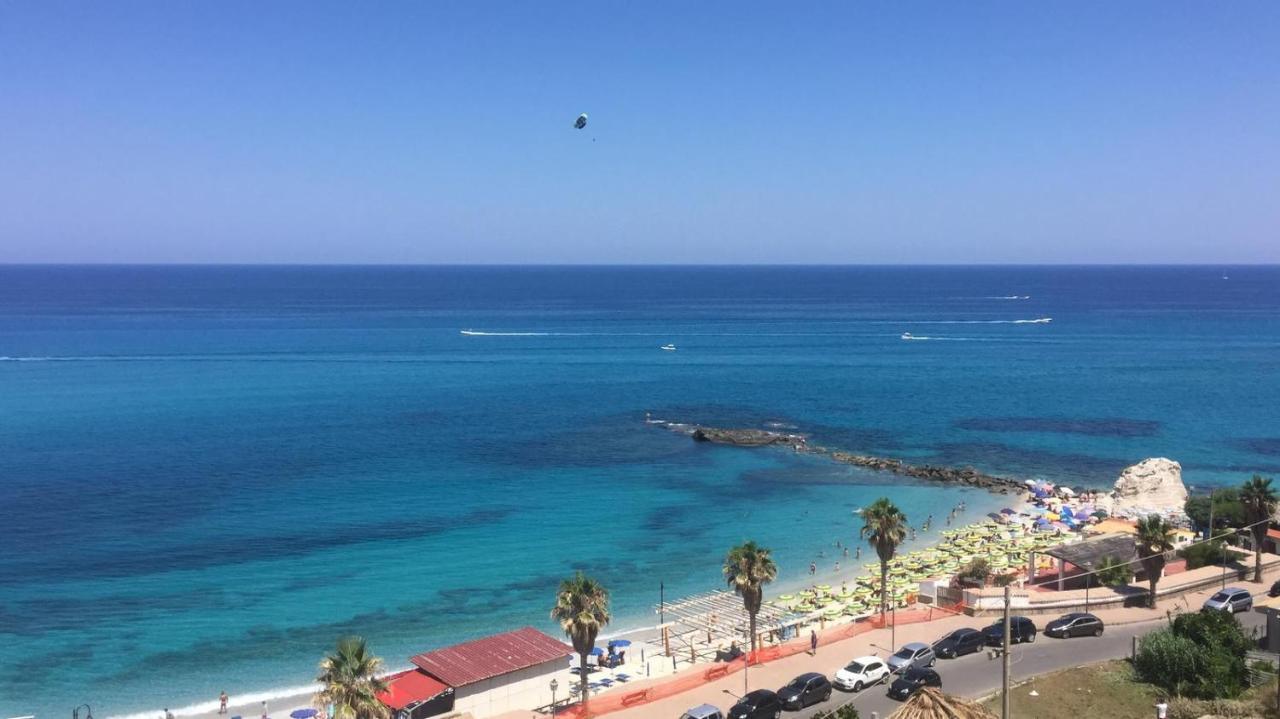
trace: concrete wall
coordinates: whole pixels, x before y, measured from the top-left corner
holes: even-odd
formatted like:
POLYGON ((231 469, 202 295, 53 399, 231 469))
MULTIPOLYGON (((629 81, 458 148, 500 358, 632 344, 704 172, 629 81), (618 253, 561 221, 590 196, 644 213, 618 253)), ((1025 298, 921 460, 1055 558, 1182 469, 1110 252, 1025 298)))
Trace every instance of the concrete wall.
POLYGON ((561 700, 568 696, 569 687, 564 684, 563 675, 568 659, 556 659, 541 664, 462 687, 456 689, 455 711, 470 713, 478 719, 497 715, 516 710, 529 710, 551 703, 550 681, 557 674, 561 675, 556 697, 561 700))

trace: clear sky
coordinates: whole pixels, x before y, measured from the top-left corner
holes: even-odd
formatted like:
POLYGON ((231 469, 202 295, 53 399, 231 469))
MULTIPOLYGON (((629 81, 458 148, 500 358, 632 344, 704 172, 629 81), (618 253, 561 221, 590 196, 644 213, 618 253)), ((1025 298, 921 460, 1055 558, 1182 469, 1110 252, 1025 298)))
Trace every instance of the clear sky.
POLYGON ((381 2, 0 0, 0 262, 286 262, 631 263, 1280 262, 1280 2, 831 2, 381 2), (570 128, 579 112, 591 113, 587 130, 570 128))

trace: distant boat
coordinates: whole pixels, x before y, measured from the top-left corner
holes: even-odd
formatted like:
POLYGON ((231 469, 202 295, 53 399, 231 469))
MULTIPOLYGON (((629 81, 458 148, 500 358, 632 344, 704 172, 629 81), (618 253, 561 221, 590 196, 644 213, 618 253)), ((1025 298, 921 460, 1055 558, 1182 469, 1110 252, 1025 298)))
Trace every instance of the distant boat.
POLYGON ((676 351, 677 347, 673 344, 666 344, 662 346, 661 345, 660 349, 666 351, 676 351))
POLYGON ((465 329, 460 331, 460 335, 473 336, 478 336, 483 334, 469 329, 465 329))
POLYGON ((904 332, 901 336, 902 341, 903 340, 913 340, 914 338, 912 334, 908 332, 904 332))
POLYGON ((1223 275, 1222 278, 1223 280, 1227 280, 1230 278, 1226 275, 1223 275))

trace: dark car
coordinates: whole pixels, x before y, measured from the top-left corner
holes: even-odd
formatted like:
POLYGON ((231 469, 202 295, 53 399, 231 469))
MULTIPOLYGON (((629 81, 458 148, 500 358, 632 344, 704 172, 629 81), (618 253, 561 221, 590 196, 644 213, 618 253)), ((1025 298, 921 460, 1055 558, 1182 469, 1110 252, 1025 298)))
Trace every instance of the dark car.
POLYGON ((981 632, 972 628, 964 628, 955 630, 936 641, 933 645, 933 649, 937 657, 946 659, 955 658, 980 651, 984 645, 985 641, 981 632))
POLYGON ((778 698, 785 710, 798 710, 829 699, 832 693, 832 684, 824 675, 812 672, 799 675, 776 693, 778 698))
POLYGON ((728 719, 778 719, 782 711, 782 705, 778 697, 773 691, 765 690, 755 690, 745 695, 735 704, 731 707, 728 713, 728 719))
POLYGON ((1275 597, 1280 596, 1280 580, 1278 580, 1272 584, 1268 592, 1268 597, 1275 597))
POLYGON ((893 699, 905 700, 924 686, 939 688, 943 685, 939 674, 931 668, 915 666, 910 668, 895 679, 888 691, 888 695, 893 699))
POLYGON ((1044 629, 1046 636, 1061 638, 1088 636, 1100 637, 1103 633, 1104 625, 1101 619, 1089 613, 1070 613, 1048 623, 1044 629))
MULTIPOLYGON (((1022 616, 1013 616, 1010 621, 1010 643, 1035 642, 1037 631, 1036 625, 1029 618, 1022 616)), ((983 630, 986 645, 1000 647, 1003 643, 1003 633, 1004 629, 1003 618, 990 625, 983 630)))

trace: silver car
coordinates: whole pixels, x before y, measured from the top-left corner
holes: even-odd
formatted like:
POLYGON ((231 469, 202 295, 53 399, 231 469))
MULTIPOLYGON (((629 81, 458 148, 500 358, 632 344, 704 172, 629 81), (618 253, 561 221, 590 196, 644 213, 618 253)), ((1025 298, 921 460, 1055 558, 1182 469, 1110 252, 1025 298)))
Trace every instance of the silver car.
POLYGON ((1223 611, 1234 613, 1251 610, 1252 606, 1252 596, 1248 590, 1237 587, 1228 587, 1216 593, 1203 603, 1202 610, 1223 611))
POLYGON ((936 656, 931 646, 920 642, 912 642, 904 645, 894 654, 888 658, 887 663, 892 673, 898 673, 913 666, 927 667, 932 666, 936 663, 936 656))

